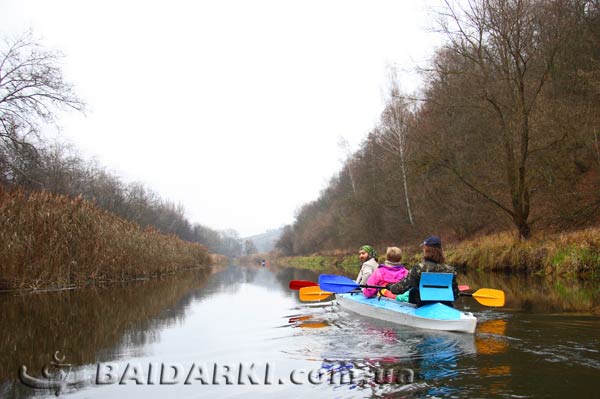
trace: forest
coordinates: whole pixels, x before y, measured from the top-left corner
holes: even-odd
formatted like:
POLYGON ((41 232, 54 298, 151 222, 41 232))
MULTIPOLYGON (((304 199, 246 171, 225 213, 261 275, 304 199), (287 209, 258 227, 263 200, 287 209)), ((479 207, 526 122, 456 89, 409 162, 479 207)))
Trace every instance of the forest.
POLYGON ((458 242, 497 233, 511 232, 517 240, 526 241, 539 235, 574 231, 600 225, 600 2, 586 0, 470 0, 459 2, 447 1, 445 9, 437 11, 436 29, 444 38, 444 44, 437 49, 430 63, 420 68, 423 79, 422 87, 415 93, 404 92, 396 76, 390 76, 385 105, 378 123, 368 132, 359 149, 348 156, 342 169, 333 177, 317 199, 301 207, 293 224, 286 226, 276 248, 283 255, 302 255, 337 249, 355 249, 366 242, 379 245, 417 243, 430 234, 441 235, 445 241, 458 242))

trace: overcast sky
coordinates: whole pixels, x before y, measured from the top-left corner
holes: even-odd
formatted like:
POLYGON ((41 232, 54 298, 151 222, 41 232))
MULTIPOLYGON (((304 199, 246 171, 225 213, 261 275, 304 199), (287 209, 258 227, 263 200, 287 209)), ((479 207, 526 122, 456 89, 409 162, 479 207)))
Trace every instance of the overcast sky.
POLYGON ((170 201, 183 204, 190 220, 217 229, 234 228, 245 237, 292 222, 297 208, 316 198, 332 176, 339 171, 344 153, 337 144, 343 136, 355 150, 376 123, 382 110, 389 66, 399 67, 401 86, 408 91, 419 87, 419 76, 411 72, 416 65, 424 66, 441 40, 428 30, 434 25, 431 7, 442 1, 432 0, 309 1, 261 0, 169 1, 127 0, 116 1, 0 0, 0 31, 4 37, 31 30, 45 46, 65 53, 63 72, 89 106, 86 115, 61 114, 61 140, 73 143, 87 159, 93 158, 128 182, 140 181, 170 201))

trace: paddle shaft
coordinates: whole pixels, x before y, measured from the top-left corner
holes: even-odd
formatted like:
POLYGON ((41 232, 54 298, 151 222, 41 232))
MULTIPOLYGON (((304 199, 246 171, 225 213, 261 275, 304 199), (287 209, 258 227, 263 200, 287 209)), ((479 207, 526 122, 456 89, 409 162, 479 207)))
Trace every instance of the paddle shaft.
MULTIPOLYGON (((335 293, 347 293, 353 291, 358 288, 385 289, 387 288, 383 286, 369 285, 363 285, 359 284, 347 277, 341 276, 323 274, 319 276, 319 287, 325 291, 335 293)), ((470 296, 477 300, 481 304, 488 306, 504 306, 504 291, 485 288, 484 289, 480 289, 473 293, 460 293, 461 295, 470 296)), ((308 287, 302 289, 305 290, 313 287, 308 287)), ((433 280, 430 284, 435 283, 433 280)))
POLYGON ((363 288, 382 289, 387 288, 383 286, 367 285, 361 285, 347 277, 334 275, 329 275, 323 274, 319 276, 319 285, 323 290, 335 293, 347 293, 353 291, 358 288, 363 288))
MULTIPOLYGON (((371 288, 382 289, 386 289, 388 288, 384 286, 380 286, 362 285, 358 285, 359 287, 364 288, 371 288)), ((467 285, 461 285, 460 284, 459 289, 462 295, 462 291, 468 290, 471 288, 467 285)), ((464 293, 469 295, 464 295, 466 296, 472 296, 472 294, 466 293, 464 293)))
POLYGON ((366 288, 381 289, 386 289, 386 287, 384 286, 365 285, 361 285, 357 284, 358 287, 362 288, 366 288))

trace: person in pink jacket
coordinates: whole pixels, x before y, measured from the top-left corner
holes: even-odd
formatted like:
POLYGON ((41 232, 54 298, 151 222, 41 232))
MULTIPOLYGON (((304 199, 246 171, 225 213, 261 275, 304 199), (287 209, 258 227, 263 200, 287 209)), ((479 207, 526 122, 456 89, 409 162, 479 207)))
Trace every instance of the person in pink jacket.
MULTIPOLYGON (((409 272, 400 262, 402 255, 401 249, 396 247, 388 247, 386 253, 386 259, 384 263, 380 265, 370 276, 367 281, 367 285, 386 286, 387 284, 396 283, 404 279, 408 276, 409 272)), ((377 293, 377 289, 373 288, 363 288, 363 294, 367 297, 374 297, 377 293)))

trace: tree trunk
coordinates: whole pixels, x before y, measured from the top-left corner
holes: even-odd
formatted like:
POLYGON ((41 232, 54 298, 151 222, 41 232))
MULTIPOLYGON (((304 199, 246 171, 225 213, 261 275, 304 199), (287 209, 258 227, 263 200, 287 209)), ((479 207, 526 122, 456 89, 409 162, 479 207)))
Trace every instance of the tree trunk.
POLYGON ((401 163, 402 174, 404 189, 406 203, 408 216, 410 224, 414 227, 414 223, 412 215, 411 207, 408 192, 407 184, 406 169, 404 159, 404 152, 402 148, 400 155, 401 163))
POLYGON ((526 240, 530 238, 531 234, 531 229, 529 223, 525 220, 515 220, 515 224, 518 226, 519 238, 526 240))

